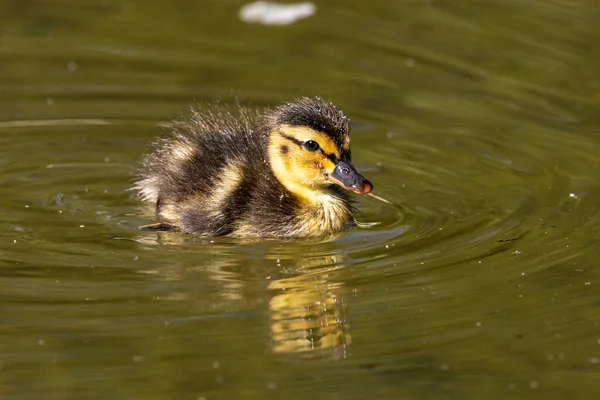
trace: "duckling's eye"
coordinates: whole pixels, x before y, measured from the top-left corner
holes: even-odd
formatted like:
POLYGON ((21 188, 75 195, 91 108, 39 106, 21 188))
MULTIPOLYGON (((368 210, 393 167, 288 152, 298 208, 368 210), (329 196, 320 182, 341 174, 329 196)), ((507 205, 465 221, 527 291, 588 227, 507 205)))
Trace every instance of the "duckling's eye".
POLYGON ((308 150, 312 152, 319 150, 320 146, 319 145, 316 141, 312 140, 309 140, 304 143, 304 147, 308 150))

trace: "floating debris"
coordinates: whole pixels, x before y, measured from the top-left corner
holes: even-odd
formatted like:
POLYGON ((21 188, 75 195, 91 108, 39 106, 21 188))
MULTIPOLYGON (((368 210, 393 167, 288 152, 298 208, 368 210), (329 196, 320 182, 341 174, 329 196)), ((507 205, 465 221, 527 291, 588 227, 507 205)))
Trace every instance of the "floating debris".
POLYGON ((240 20, 250 23, 257 23, 265 25, 289 25, 301 19, 312 16, 316 11, 316 7, 313 3, 309 2, 286 4, 264 1, 257 1, 244 5, 238 13, 240 20))

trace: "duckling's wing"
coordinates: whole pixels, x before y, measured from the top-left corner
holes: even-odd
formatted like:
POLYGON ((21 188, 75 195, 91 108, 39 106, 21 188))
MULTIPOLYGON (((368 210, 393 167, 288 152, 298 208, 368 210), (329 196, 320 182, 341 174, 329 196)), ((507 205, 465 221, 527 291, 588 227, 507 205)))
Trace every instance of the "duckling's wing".
POLYGON ((199 234, 222 235, 230 233, 243 212, 251 193, 242 193, 253 190, 248 181, 251 177, 250 166, 260 164, 263 168, 266 151, 265 136, 257 131, 257 115, 242 109, 237 109, 232 112, 225 110, 200 112, 195 110, 189 119, 176 122, 172 125, 171 135, 155 143, 153 152, 144 159, 135 187, 143 199, 157 203, 157 212, 162 220, 187 232, 199 234))

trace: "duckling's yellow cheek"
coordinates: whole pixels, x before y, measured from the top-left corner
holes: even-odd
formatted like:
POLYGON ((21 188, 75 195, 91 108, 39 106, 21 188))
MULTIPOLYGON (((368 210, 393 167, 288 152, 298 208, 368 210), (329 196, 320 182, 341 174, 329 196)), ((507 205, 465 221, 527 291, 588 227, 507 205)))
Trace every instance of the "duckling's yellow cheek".
POLYGON ((323 161, 322 166, 322 168, 325 172, 330 173, 335 169, 335 165, 332 161, 327 158, 323 161))
POLYGON ((320 162, 317 160, 303 160, 300 165, 300 167, 303 171, 305 174, 309 175, 313 174, 315 170, 319 170, 321 169, 320 162))
POLYGON ((282 163, 285 170, 290 170, 292 168, 291 163, 289 159, 283 159, 282 163))

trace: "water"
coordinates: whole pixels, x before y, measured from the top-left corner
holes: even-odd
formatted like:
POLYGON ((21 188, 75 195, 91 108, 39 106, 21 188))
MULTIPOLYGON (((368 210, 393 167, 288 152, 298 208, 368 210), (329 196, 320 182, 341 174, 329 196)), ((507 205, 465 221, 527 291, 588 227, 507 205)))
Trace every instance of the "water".
POLYGON ((238 11, 244 2, 4 1, 0 7, 0 399, 97 399, 358 398, 592 398, 600 393, 600 274, 599 268, 600 152, 600 55, 598 48, 600 6, 590 1, 513 2, 321 2, 313 16, 288 26, 264 26, 238 21, 238 11), (391 204, 371 197, 360 198, 361 222, 369 224, 333 241, 247 242, 221 238, 211 239, 136 231, 137 226, 151 221, 128 190, 138 159, 164 122, 178 116, 190 103, 237 97, 251 106, 273 105, 300 95, 320 95, 335 102, 354 120, 353 153, 356 166, 375 184, 375 194, 391 204))

